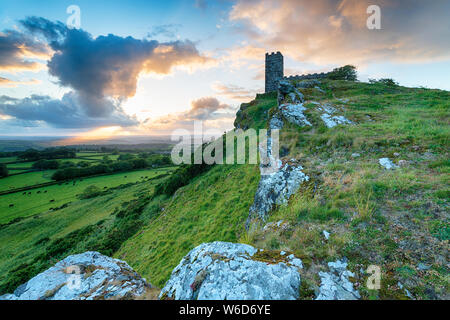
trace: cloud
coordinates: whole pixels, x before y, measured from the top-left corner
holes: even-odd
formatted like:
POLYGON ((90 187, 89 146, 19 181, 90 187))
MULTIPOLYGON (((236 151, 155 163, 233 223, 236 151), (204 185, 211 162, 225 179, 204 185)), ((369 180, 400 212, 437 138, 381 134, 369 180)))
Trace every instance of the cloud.
POLYGON ((75 92, 70 92, 64 95, 62 99, 54 99, 48 96, 35 95, 22 99, 13 98, 8 96, 0 96, 0 115, 7 116, 7 118, 12 117, 21 122, 23 126, 39 126, 43 124, 57 128, 92 128, 100 126, 130 126, 137 125, 138 121, 133 117, 127 115, 111 101, 101 101, 102 104, 109 105, 110 111, 107 116, 99 117, 92 117, 86 114, 82 99, 75 92))
POLYGON ((45 68, 45 64, 34 61, 31 59, 45 59, 49 57, 50 51, 47 45, 19 32, 12 30, 7 30, 0 33, 0 71, 14 73, 24 71, 31 71, 35 72, 45 68))
POLYGON ((22 25, 30 32, 42 35, 48 40, 51 47, 56 52, 48 63, 49 73, 58 78, 61 85, 70 87, 83 94, 97 97, 110 96, 123 99, 135 95, 138 76, 142 73, 148 73, 169 74, 176 66, 199 65, 208 63, 211 59, 200 54, 196 48, 194 43, 188 40, 167 42, 161 43, 155 40, 142 40, 131 37, 120 37, 111 34, 94 38, 88 33, 80 29, 69 29, 60 23, 54 23, 42 18, 32 17, 22 21, 22 25))
POLYGON ((261 92, 261 90, 251 90, 232 84, 226 85, 220 82, 214 82, 211 87, 215 90, 218 95, 221 95, 233 100, 241 102, 249 101, 254 99, 257 92, 261 92))
POLYGON ((16 81, 12 80, 2 77, 0 77, 0 87, 16 87, 19 85, 32 85, 39 84, 40 82, 39 80, 33 79, 21 81, 16 81))
MULTIPOLYGON (((49 74, 55 77, 60 85, 73 89, 60 100, 38 95, 23 99, 9 100, 14 98, 3 97, 0 103, 0 113, 33 123, 42 122, 54 127, 63 128, 89 128, 108 125, 132 126, 138 123, 135 118, 125 114, 121 106, 126 99, 135 95, 139 74, 146 73, 169 74, 176 68, 193 68, 207 65, 213 59, 201 55, 193 42, 188 40, 166 42, 128 37, 122 37, 111 34, 94 38, 86 31, 79 29, 70 29, 60 22, 53 22, 41 17, 28 17, 20 22, 23 32, 10 31, 0 36, 0 66, 28 69, 36 68, 36 63, 19 59, 27 53, 42 54, 53 53, 48 58, 47 66, 49 74)), ((0 85, 11 86, 19 84, 2 77, 0 85)))
POLYGON ((172 114, 155 119, 150 119, 145 122, 144 126, 152 130, 163 131, 167 133, 173 130, 181 128, 192 129, 194 121, 203 121, 205 127, 220 129, 231 126, 234 120, 236 111, 234 108, 227 104, 221 103, 216 97, 204 97, 191 101, 191 107, 189 110, 172 114))
POLYGON ((431 61, 450 58, 450 42, 442 40, 450 38, 450 20, 448 16, 450 1, 395 0, 287 0, 283 1, 267 0, 258 1, 238 0, 231 10, 229 17, 249 38, 252 46, 266 48, 266 51, 282 51, 285 55, 302 62, 343 64, 344 63, 369 63, 374 61, 417 62, 431 61), (366 11, 369 5, 379 5, 381 9, 381 30, 369 30, 366 26, 368 15, 366 11))

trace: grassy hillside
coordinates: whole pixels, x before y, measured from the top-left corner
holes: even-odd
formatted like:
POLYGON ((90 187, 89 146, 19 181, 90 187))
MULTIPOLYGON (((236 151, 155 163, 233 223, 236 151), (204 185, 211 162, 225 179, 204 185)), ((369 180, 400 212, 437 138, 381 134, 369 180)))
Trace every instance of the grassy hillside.
MULTIPOLYGON (((302 276, 302 299, 312 299, 319 284, 318 271, 325 270, 327 262, 344 257, 348 257, 350 270, 355 272, 354 282, 365 299, 408 299, 405 287, 417 299, 448 299, 450 277, 447 262, 448 243, 450 236, 448 201, 450 193, 449 143, 450 93, 444 91, 354 82, 326 80, 321 83, 320 89, 301 89, 306 99, 306 115, 314 126, 303 128, 287 123, 280 133, 280 143, 285 159, 297 158, 310 178, 290 200, 289 205, 276 208, 267 222, 283 221, 282 227, 244 230, 244 226, 260 177, 258 165, 217 165, 198 175, 172 195, 154 195, 154 188, 160 181, 144 181, 131 186, 125 186, 93 199, 73 201, 68 207, 52 212, 44 212, 0 228, 0 292, 8 291, 51 263, 71 253, 94 250, 123 259, 154 285, 162 287, 181 258, 200 243, 218 240, 249 243, 257 247, 289 251, 302 258, 305 266, 302 276), (355 124, 327 128, 320 118, 316 105, 311 102, 330 103, 355 124), (368 276, 364 271, 370 265, 379 265, 382 271, 381 291, 370 291, 365 284, 368 276), (378 165, 378 159, 388 157, 402 167, 389 171, 378 165), (330 238, 325 240, 323 230, 330 232, 330 238)), ((276 107, 276 95, 257 95, 255 100, 242 106, 237 115, 235 125, 241 128, 264 128, 276 107)))
POLYGON ((449 271, 446 263, 450 230, 448 210, 450 165, 448 152, 449 148, 450 92, 340 81, 326 81, 321 84, 324 93, 314 89, 304 89, 308 118, 313 120, 314 128, 300 128, 289 124, 281 132, 280 147, 290 151, 286 158, 297 158, 311 179, 292 199, 288 207, 278 208, 271 217, 270 221, 284 220, 290 224, 287 230, 275 230, 271 232, 255 231, 250 234, 253 243, 260 247, 292 251, 302 258, 307 266, 304 277, 304 298, 312 298, 314 289, 318 286, 317 270, 324 269, 324 263, 344 256, 348 258, 364 298, 405 298, 405 291, 400 288, 398 281, 417 298, 448 298, 449 286, 449 271), (334 127, 330 129, 324 126, 317 114, 315 106, 307 101, 329 103, 342 111, 355 125, 334 127), (365 286, 367 275, 363 271, 370 265, 379 265, 382 270, 382 289, 378 291, 368 291, 365 286), (390 172, 378 164, 378 158, 388 157, 398 164, 401 159, 404 166, 390 172), (327 242, 322 234, 323 229, 332 234, 327 242))
MULTIPOLYGON (((159 215, 153 220, 141 231, 126 242, 117 253, 116 257, 123 259, 156 286, 162 287, 169 277, 172 270, 179 262, 184 255, 199 244, 219 240, 224 241, 237 242, 244 231, 244 224, 248 214, 248 209, 253 200, 259 178, 259 171, 256 165, 217 165, 209 171, 195 179, 187 186, 183 187, 176 192, 174 196, 162 203, 159 215)), ((150 203, 149 208, 153 208, 153 203, 150 203)))
MULTIPOLYGON (((319 283, 317 272, 325 269, 326 262, 347 256, 352 271, 356 273, 354 280, 365 299, 407 298, 405 290, 400 288, 399 282, 417 298, 444 298, 448 293, 449 275, 445 257, 450 233, 448 217, 449 177, 448 145, 449 129, 449 92, 342 81, 325 81, 320 85, 324 92, 313 89, 302 89, 307 101, 307 116, 315 125, 310 129, 287 124, 281 132, 281 147, 288 152, 285 157, 298 159, 311 179, 292 197, 289 205, 275 209, 268 221, 284 220, 287 227, 243 232, 243 226, 258 183, 259 173, 255 166, 216 166, 181 189, 163 205, 158 217, 121 247, 116 256, 125 260, 157 286, 163 286, 173 268, 188 251, 202 242, 217 240, 245 242, 259 247, 290 251, 303 258, 306 266, 303 276, 302 298, 313 298, 319 283), (356 124, 349 126, 325 127, 311 101, 332 104, 356 124), (378 291, 367 290, 365 284, 368 275, 363 272, 370 265, 379 265, 382 270, 382 289, 378 291), (396 163, 404 159, 407 165, 393 171, 387 171, 378 164, 378 158, 389 157, 396 163), (328 241, 323 238, 322 230, 332 233, 328 241)), ((258 95, 257 99, 241 108, 235 123, 240 128, 264 128, 276 104, 275 95, 258 95)))

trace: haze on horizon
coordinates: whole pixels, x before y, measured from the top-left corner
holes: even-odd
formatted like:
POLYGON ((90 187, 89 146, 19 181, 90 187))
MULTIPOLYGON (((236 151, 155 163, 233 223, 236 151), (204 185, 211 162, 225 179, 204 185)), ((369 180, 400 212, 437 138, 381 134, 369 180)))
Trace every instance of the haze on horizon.
POLYGON ((306 0, 164 1, 76 1, 46 1, 46 5, 29 0, 19 0, 0 3, 0 136, 71 136, 83 140, 140 135, 169 135, 176 128, 192 129, 193 121, 203 121, 205 127, 222 131, 231 129, 239 103, 250 101, 264 86, 264 52, 281 51, 285 57, 285 75, 327 71, 346 64, 357 65, 361 82, 371 78, 393 78, 402 85, 450 90, 450 41, 450 1, 390 0, 306 0), (374 4, 381 7, 381 30, 369 30, 366 25, 368 6, 374 4), (68 7, 75 3, 81 10, 80 28, 69 28, 66 24, 68 7))

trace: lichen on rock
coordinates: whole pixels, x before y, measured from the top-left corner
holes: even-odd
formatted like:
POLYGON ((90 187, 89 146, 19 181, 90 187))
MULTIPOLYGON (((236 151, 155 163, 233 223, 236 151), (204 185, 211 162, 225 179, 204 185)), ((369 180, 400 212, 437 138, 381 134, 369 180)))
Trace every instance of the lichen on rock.
POLYGON ((145 294, 152 288, 150 284, 133 270, 126 262, 108 257, 96 252, 86 252, 84 253, 70 256, 60 261, 52 267, 36 276, 16 289, 14 293, 1 296, 0 300, 87 300, 120 299, 137 299, 145 294))
POLYGON ((347 269, 347 263, 343 260, 337 260, 336 262, 328 262, 329 272, 318 272, 321 279, 321 284, 319 289, 319 293, 316 300, 355 300, 360 299, 360 295, 358 291, 354 288, 352 283, 350 282, 349 277, 354 277, 354 274, 347 269))
POLYGON ((265 220, 268 213, 272 210, 275 205, 287 204, 289 199, 300 187, 302 183, 309 180, 309 177, 302 171, 303 167, 299 165, 294 166, 286 162, 278 171, 268 175, 262 175, 258 186, 252 206, 250 207, 249 220, 258 217, 263 220, 265 220))
POLYGON ((283 256, 278 252, 270 252, 255 248, 249 245, 217 241, 210 243, 203 243, 190 251, 173 271, 171 277, 160 293, 160 298, 191 300, 195 299, 202 300, 290 300, 299 298, 300 278, 299 270, 302 266, 301 260, 292 255, 283 256), (274 257, 273 261, 265 257, 274 257))

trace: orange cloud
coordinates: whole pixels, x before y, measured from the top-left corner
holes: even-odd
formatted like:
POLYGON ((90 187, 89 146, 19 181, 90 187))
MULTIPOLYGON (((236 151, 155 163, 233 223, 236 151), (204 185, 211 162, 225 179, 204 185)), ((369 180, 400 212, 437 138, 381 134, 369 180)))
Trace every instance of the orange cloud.
POLYGON ((419 62, 450 58, 450 42, 442 39, 450 39, 450 20, 448 16, 450 3, 445 1, 395 0, 288 0, 280 1, 272 0, 252 1, 238 0, 231 10, 229 17, 231 21, 242 25, 253 46, 271 51, 281 51, 286 55, 299 61, 321 64, 363 64, 375 61, 419 62), (381 9, 381 30, 369 30, 366 25, 368 15, 366 11, 369 5, 379 5, 381 9))
POLYGON ((14 81, 6 78, 0 77, 0 87, 16 87, 19 85, 33 85, 38 84, 42 81, 34 79, 33 79, 26 81, 14 81))

